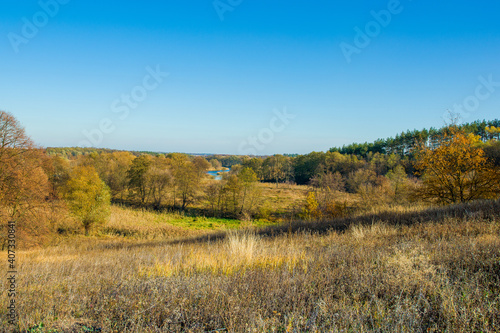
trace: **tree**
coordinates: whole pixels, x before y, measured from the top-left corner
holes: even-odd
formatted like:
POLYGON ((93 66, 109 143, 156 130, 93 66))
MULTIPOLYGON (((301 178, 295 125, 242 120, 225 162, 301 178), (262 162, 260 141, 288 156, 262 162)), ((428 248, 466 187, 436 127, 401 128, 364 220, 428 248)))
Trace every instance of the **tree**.
POLYGON ((3 160, 6 155, 10 155, 13 156, 17 154, 20 154, 26 149, 34 148, 34 145, 30 138, 27 136, 24 129, 18 121, 9 113, 0 110, 0 160, 3 160))
POLYGON ((183 210, 190 204, 194 202, 200 188, 202 180, 206 177, 206 169, 207 165, 203 160, 198 159, 196 164, 191 161, 187 155, 177 153, 169 154, 170 166, 171 164, 172 172, 174 179, 174 209, 176 206, 176 199, 177 195, 180 196, 181 202, 181 210, 183 210))
POLYGON ((290 179, 292 172, 292 168, 290 158, 282 155, 277 154, 269 157, 265 159, 262 165, 263 172, 265 175, 265 179, 270 181, 274 181, 277 187, 279 186, 279 182, 282 182, 290 179))
POLYGON ((237 216, 239 206, 240 196, 242 188, 241 189, 241 184, 236 174, 232 173, 226 176, 226 182, 224 190, 225 198, 225 206, 229 206, 233 217, 237 216))
POLYGON ((497 167, 500 167, 500 141, 492 140, 488 142, 487 142, 483 149, 484 149, 486 157, 497 167))
POLYGON ((216 170, 220 170, 222 169, 222 165, 220 161, 216 159, 211 159, 210 162, 212 169, 216 170))
POLYGON ((333 173, 338 172, 345 177, 351 172, 356 171, 364 165, 364 161, 358 159, 356 155, 343 155, 338 152, 327 152, 324 160, 316 169, 316 174, 320 173, 329 172, 333 173))
POLYGON ((198 176, 198 172, 192 162, 186 162, 185 166, 178 171, 175 178, 175 183, 176 183, 179 195, 182 201, 181 210, 184 210, 187 206, 193 202, 196 196, 197 192, 200 187, 201 180, 198 176))
POLYGON ((90 166, 78 166, 73 172, 71 179, 67 182, 65 190, 65 198, 72 214, 82 223, 85 230, 85 234, 88 235, 91 228, 96 224, 102 224, 106 222, 110 215, 110 194, 109 189, 104 182, 100 178, 94 167, 90 166))
POLYGON ((401 165, 397 165, 394 169, 389 171, 386 176, 389 181, 392 188, 395 202, 402 202, 404 198, 405 198, 407 194, 408 184, 408 177, 404 169, 401 165))
POLYGON ((109 173, 108 180, 106 181, 112 192, 115 196, 119 196, 123 201, 123 195, 128 185, 128 177, 127 173, 135 157, 129 152, 113 152, 108 168, 110 169, 109 173))
POLYGON ((314 192, 309 192, 307 195, 306 202, 304 206, 303 211, 301 215, 301 217, 307 220, 308 220, 321 217, 321 213, 319 209, 319 205, 316 199, 314 192))
POLYGON ((162 200, 166 193, 167 188, 173 183, 171 172, 169 168, 168 160, 164 156, 154 157, 151 167, 147 170, 146 177, 147 187, 149 192, 149 196, 153 199, 154 208, 158 210, 161 206, 162 200))
POLYGON ((8 209, 8 215, 10 219, 17 219, 24 214, 28 212, 33 212, 35 207, 43 202, 45 198, 49 195, 49 186, 48 179, 43 169, 44 156, 42 151, 36 148, 34 144, 26 134, 24 129, 18 121, 9 113, 0 110, 0 208, 8 209))
POLYGON ((216 216, 216 208, 220 213, 220 208, 222 196, 222 192, 224 185, 221 180, 213 180, 208 182, 207 186, 205 188, 205 198, 210 208, 212 216, 216 216))
POLYGON ((351 193, 358 193, 369 190, 369 188, 377 186, 377 174, 373 170, 367 169, 359 169, 356 171, 350 173, 347 181, 348 189, 351 193))
POLYGON ((263 159, 261 158, 254 157, 252 158, 248 158, 243 161, 242 165, 245 169, 247 167, 252 169, 255 173, 256 174, 258 179, 261 180, 263 179, 262 168, 263 163, 263 159))
POLYGON ((327 154, 320 152, 313 152, 306 155, 300 155, 295 158, 293 162, 294 176, 295 180, 297 184, 307 184, 310 180, 317 172, 321 164, 323 164, 327 154))
POLYGON ((336 209, 336 204, 335 200, 338 196, 338 192, 345 192, 345 182, 342 176, 339 172, 333 173, 329 171, 328 172, 320 173, 311 179, 310 184, 314 188, 316 200, 319 206, 318 208, 324 216, 334 216, 338 213, 336 209))
POLYGON ((179 153, 171 153, 166 156, 170 162, 172 173, 174 177, 173 196, 173 207, 175 210, 177 204, 176 200, 177 198, 178 188, 180 185, 180 180, 182 177, 183 170, 185 166, 189 161, 189 159, 187 155, 179 153))
POLYGON ((500 173, 498 168, 486 158, 484 151, 478 145, 480 138, 472 134, 467 134, 453 126, 442 137, 437 148, 433 149, 423 146, 417 151, 415 167, 418 175, 422 175, 423 185, 416 193, 425 200, 434 200, 440 203, 451 203, 466 202, 477 199, 486 199, 498 197, 499 193, 500 173))
POLYGON ((221 180, 210 180, 205 188, 205 198, 214 216, 216 211, 222 214, 234 217, 246 213, 251 213, 258 193, 257 184, 257 177, 254 171, 248 167, 243 168, 237 172, 234 170, 238 169, 235 165, 230 172, 224 174, 221 180))
MULTIPOLYGON (((194 201, 200 187, 201 182, 206 175, 206 172, 200 172, 200 170, 194 163, 190 161, 188 155, 177 153, 169 154, 170 163, 172 168, 172 173, 174 177, 174 209, 176 206, 176 200, 177 194, 181 199, 181 210, 183 210, 194 201)), ((200 161, 199 166, 203 167, 204 163, 200 161)))
POLYGON ((45 166, 45 173, 48 175, 51 186, 51 194, 52 198, 60 199, 60 193, 69 179, 70 179, 70 166, 68 160, 60 156, 55 156, 49 157, 47 162, 45 166))
POLYGON ((246 207, 245 204, 248 203, 248 210, 252 209, 255 197, 254 197, 257 180, 257 176, 255 172, 250 168, 243 168, 238 175, 238 178, 242 188, 241 206, 240 211, 241 215, 246 207))
POLYGON ((24 129, 12 114, 0 110, 0 242, 3 250, 8 243, 7 222, 11 221, 15 223, 17 231, 17 236, 21 246, 26 247, 37 244, 42 244, 50 232, 49 214, 53 211, 46 201, 50 196, 50 186, 44 167, 50 164, 44 152, 36 146, 26 134, 24 129))
POLYGON ((203 157, 199 156, 195 156, 192 162, 194 165, 198 174, 199 179, 200 178, 204 178, 205 174, 206 176, 206 171, 210 169, 212 165, 203 157))
POLYGON ((35 208, 44 202, 45 198, 49 197, 49 185, 48 178, 43 169, 41 163, 43 156, 41 152, 33 150, 23 153, 11 158, 5 163, 0 163, 0 171, 1 175, 0 186, 0 207, 3 206, 9 210, 10 219, 16 219, 29 212, 34 212, 35 208))
POLYGON ((493 140, 493 139, 500 140, 500 127, 490 126, 489 126, 485 128, 485 130, 487 134, 488 139, 493 140))
POLYGON ((129 181, 129 187, 140 199, 143 205, 146 201, 148 193, 147 182, 147 173, 151 164, 151 157, 147 155, 141 155, 133 160, 131 165, 127 173, 129 181))
POLYGON ((330 192, 335 192, 333 191, 341 192, 345 191, 345 182, 342 176, 339 172, 331 173, 333 172, 326 172, 318 174, 311 179, 310 184, 312 186, 315 188, 330 192))

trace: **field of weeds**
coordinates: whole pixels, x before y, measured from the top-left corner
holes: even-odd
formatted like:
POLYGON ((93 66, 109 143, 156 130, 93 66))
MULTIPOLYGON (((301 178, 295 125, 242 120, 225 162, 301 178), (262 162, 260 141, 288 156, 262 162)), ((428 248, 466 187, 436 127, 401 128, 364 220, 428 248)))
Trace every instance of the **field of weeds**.
MULTIPOLYGON (((343 332, 496 332, 500 324, 500 201, 408 212, 388 212, 347 219, 292 224, 257 230, 233 230, 209 234, 170 226, 172 237, 136 239, 132 237, 106 239, 92 238, 77 238, 53 247, 18 253, 18 330, 33 332, 327 332, 343 332)), ((6 307, 2 306, 0 311, 2 331, 15 330, 6 323, 6 307)), ((2 305, 8 301, 5 287, 1 296, 2 305)))

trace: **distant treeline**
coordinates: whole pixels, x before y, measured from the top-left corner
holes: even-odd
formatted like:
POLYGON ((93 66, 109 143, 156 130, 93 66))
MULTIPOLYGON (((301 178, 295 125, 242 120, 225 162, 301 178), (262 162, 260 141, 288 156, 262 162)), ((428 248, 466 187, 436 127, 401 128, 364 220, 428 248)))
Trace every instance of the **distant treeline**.
MULTIPOLYGON (((233 168, 236 172, 238 168, 249 168, 253 170, 260 181, 277 183, 292 182, 299 184, 308 184, 316 177, 322 177, 326 174, 333 174, 338 173, 343 179, 346 189, 353 191, 356 185, 349 185, 357 172, 369 170, 374 177, 384 176, 393 171, 399 166, 409 176, 414 176, 414 160, 412 148, 422 143, 428 147, 435 147, 443 136, 449 130, 449 126, 438 129, 435 128, 403 132, 394 138, 380 139, 372 143, 359 144, 355 143, 339 148, 333 148, 326 152, 313 152, 303 155, 291 154, 267 156, 215 155, 204 154, 203 156, 211 165, 211 169, 233 168)), ((500 137, 500 120, 483 121, 458 125, 459 129, 467 133, 477 134, 484 143, 500 137)), ((82 155, 97 155, 116 152, 116 150, 91 148, 47 148, 47 155, 58 155, 70 159, 74 159, 82 155)), ((484 151, 498 165, 500 157, 497 144, 485 144, 484 151)), ((135 156, 146 155, 172 157, 177 153, 135 152, 129 152, 135 156)), ((186 154, 192 159, 195 155, 186 154)))
MULTIPOLYGON (((159 156, 162 155, 168 156, 176 153, 166 153, 146 151, 131 151, 102 148, 66 147, 46 147, 46 153, 50 156, 60 156, 67 159, 73 159, 82 156, 106 153, 123 152, 128 152, 137 157, 143 155, 159 156)), ((197 156, 204 156, 208 161, 217 160, 220 162, 220 166, 226 168, 230 168, 234 165, 241 164, 244 159, 244 156, 233 155, 195 154, 186 154, 184 155, 197 156)))
MULTIPOLYGON (((340 148, 331 148, 329 152, 338 152, 342 154, 350 154, 365 157, 370 153, 391 154, 395 154, 403 156, 409 154, 412 148, 417 144, 422 143, 431 146, 437 142, 443 135, 447 129, 447 126, 439 129, 432 128, 428 129, 408 131, 386 139, 379 139, 372 143, 355 143, 344 146, 340 148)), ((498 132, 490 132, 486 129, 493 127, 500 128, 500 120, 496 119, 489 121, 476 121, 469 123, 458 125, 458 128, 468 133, 471 133, 479 136, 483 142, 499 137, 498 132)))
MULTIPOLYGON (((70 159, 80 156, 84 156, 94 154, 110 153, 117 152, 122 152, 126 150, 118 150, 103 148, 94 148, 72 147, 49 147, 45 149, 48 156, 60 156, 65 158, 70 159)), ((158 155, 159 153, 143 151, 127 151, 137 157, 144 154, 154 155, 158 155)))

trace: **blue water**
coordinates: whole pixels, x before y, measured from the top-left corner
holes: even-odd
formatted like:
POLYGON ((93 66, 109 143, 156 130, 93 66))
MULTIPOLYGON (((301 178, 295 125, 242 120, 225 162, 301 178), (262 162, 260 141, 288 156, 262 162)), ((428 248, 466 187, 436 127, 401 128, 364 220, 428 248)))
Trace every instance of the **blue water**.
POLYGON ((222 178, 222 176, 217 173, 223 173, 231 171, 229 170, 219 170, 217 171, 207 171, 208 174, 215 177, 216 180, 221 180, 222 178))

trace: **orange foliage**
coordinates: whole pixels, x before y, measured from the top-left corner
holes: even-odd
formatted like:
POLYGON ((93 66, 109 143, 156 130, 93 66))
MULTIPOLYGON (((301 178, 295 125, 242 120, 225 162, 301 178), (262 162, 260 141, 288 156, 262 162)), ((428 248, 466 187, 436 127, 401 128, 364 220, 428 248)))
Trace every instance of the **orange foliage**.
POLYGON ((467 202, 478 199, 489 199, 498 197, 500 192, 499 184, 500 180, 500 170, 491 163, 486 157, 483 150, 477 146, 479 138, 471 134, 466 134, 451 126, 450 133, 442 138, 437 148, 433 149, 423 146, 417 151, 417 161, 415 165, 418 174, 422 176, 423 184, 418 191, 418 195, 423 199, 445 203, 467 202))
MULTIPOLYGON (((15 221, 18 229, 18 237, 26 243, 32 239, 42 237, 50 231, 47 225, 43 207, 49 194, 49 180, 42 167, 45 156, 41 150, 36 148, 32 141, 26 135, 19 123, 11 114, 0 111, 0 212, 1 228, 5 229, 8 221, 15 221)), ((2 231, 0 240, 5 246, 6 233, 2 231)))

